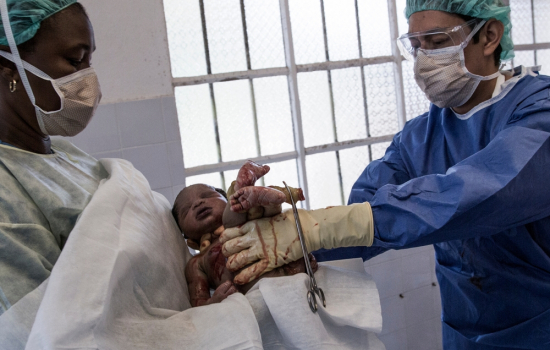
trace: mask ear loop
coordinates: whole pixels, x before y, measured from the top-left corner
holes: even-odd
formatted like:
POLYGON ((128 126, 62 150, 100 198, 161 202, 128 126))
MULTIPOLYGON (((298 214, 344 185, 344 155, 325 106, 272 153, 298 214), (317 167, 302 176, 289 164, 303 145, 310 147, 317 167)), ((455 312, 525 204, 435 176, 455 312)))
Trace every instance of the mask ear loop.
MULTIPOLYGON (((5 33, 13 58, 13 62, 16 66, 19 73, 23 85, 31 102, 37 111, 38 107, 36 105, 36 100, 26 74, 23 63, 16 45, 10 22, 8 8, 7 4, 7 0, 0 0, 0 12, 5 33)), ((37 119, 39 126, 40 130, 46 135, 48 135, 44 124, 43 119, 38 117, 38 111, 37 113, 37 119)))
POLYGON ((482 20, 476 25, 466 39, 462 44, 462 48, 464 48, 468 45, 470 41, 473 37, 483 26, 487 21, 486 20, 482 20))

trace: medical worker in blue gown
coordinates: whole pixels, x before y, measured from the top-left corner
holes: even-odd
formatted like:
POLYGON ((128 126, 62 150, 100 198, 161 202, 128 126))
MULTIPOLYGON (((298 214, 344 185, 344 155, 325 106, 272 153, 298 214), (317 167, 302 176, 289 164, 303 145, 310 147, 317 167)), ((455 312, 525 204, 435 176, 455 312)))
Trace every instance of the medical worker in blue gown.
POLYGON ((67 141, 50 139, 50 135, 74 136, 85 128, 93 115, 101 96, 99 84, 91 63, 92 53, 95 48, 93 29, 83 7, 74 0, 6 0, 0 0, 2 19, 0 26, 0 317, 25 296, 40 286, 48 277, 78 217, 107 173, 97 160, 81 151, 67 141))
MULTIPOLYGON (((369 164, 352 188, 348 206, 299 212, 309 250, 325 249, 316 254, 319 260, 358 257, 367 259, 390 249, 400 249, 433 244, 436 252, 436 270, 441 290, 443 341, 445 349, 550 349, 550 77, 539 75, 536 68, 517 67, 511 71, 499 71, 500 61, 513 58, 513 46, 510 35, 510 8, 497 0, 407 0, 406 12, 410 32, 400 38, 399 44, 405 57, 413 61, 416 81, 432 103, 428 112, 408 122, 394 138, 384 157, 369 164)), ((256 263, 240 272, 250 280, 258 276, 254 269, 263 272, 301 256, 291 212, 286 212, 287 220, 260 220, 224 232, 222 236, 229 267, 236 270, 251 263, 256 263)))

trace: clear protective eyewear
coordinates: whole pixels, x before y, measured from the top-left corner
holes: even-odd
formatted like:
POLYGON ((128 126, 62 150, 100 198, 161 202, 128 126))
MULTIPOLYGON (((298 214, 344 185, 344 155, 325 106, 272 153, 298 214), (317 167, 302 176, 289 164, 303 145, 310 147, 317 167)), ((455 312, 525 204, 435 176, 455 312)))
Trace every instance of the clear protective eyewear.
POLYGON ((462 49, 466 47, 473 36, 486 22, 485 20, 474 19, 460 25, 446 28, 439 28, 431 30, 405 34, 397 39, 398 46, 403 56, 410 61, 414 61, 418 50, 421 49, 429 53, 433 51, 453 47, 457 47, 457 49, 462 49), (467 33, 465 29, 470 28, 475 25, 474 29, 467 33))

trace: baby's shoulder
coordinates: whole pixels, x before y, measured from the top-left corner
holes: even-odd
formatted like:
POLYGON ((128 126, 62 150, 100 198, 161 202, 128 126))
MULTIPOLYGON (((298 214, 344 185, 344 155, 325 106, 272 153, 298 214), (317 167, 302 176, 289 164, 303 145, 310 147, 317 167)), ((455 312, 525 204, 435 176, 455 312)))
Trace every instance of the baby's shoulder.
POLYGON ((203 270, 202 265, 203 265, 204 253, 200 253, 198 254, 193 256, 187 263, 185 267, 185 272, 187 275, 190 271, 203 270))

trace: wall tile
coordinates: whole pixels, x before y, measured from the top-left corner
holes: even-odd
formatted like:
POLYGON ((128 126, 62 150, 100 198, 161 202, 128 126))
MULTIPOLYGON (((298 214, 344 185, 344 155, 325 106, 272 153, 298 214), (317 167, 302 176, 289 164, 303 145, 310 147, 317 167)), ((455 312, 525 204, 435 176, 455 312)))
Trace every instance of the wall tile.
POLYGON ((406 330, 407 336, 407 340, 408 350, 434 350, 438 349, 437 336, 435 326, 433 319, 420 322, 416 323, 408 326, 406 330))
POLYGON ((391 333, 378 336, 381 341, 382 341, 386 348, 386 350, 404 350, 408 349, 406 329, 404 329, 391 333))
POLYGON ((100 105, 91 121, 84 131, 74 137, 69 138, 71 142, 81 149, 90 154, 116 150, 120 150, 121 146, 119 134, 116 119, 116 105, 112 104, 100 105))
POLYGON ((175 96, 171 96, 167 97, 163 97, 161 101, 163 113, 166 138, 167 141, 177 141, 181 140, 179 125, 177 110, 176 105, 175 96))
POLYGON ((116 112, 117 122, 120 132, 122 148, 134 147, 165 142, 166 140, 162 110, 161 98, 154 99, 135 101, 120 103, 116 105, 116 112))
POLYGON ((403 254, 402 251, 398 250, 389 250, 369 260, 365 261, 365 266, 377 265, 378 264, 389 261, 401 258, 403 254))
POLYGON ((403 289, 407 291, 429 285, 432 283, 432 268, 429 251, 421 251, 411 255, 406 256, 401 259, 401 266, 403 277, 403 289))
POLYGON ((180 141, 175 141, 167 143, 167 148, 170 166, 170 173, 173 185, 182 185, 185 181, 184 172, 183 155, 182 146, 180 141))
POLYGON ((157 192, 163 195, 168 201, 172 206, 173 202, 173 196, 172 187, 168 187, 166 188, 156 189, 155 192, 157 192))
POLYGON ((157 144, 140 147, 127 149, 123 149, 123 157, 131 162, 134 166, 134 167, 142 172, 149 182, 152 189, 155 190, 172 186, 170 176, 170 169, 166 144, 157 144))
POLYGON ((174 201, 177 197, 177 196, 185 186, 183 185, 177 185, 172 187, 174 201))
POLYGON ((431 320, 435 323, 434 324, 436 339, 436 349, 439 350, 443 350, 442 337, 442 326, 441 322, 442 322, 440 317, 438 317, 431 320))
POLYGON ((401 265, 401 259, 389 261, 377 265, 371 266, 367 266, 365 269, 373 278, 379 290, 380 298, 386 298, 386 297, 398 295, 403 292, 401 265))
POLYGON ((405 309, 405 321, 407 326, 413 325, 427 320, 432 319, 438 315, 437 311, 434 308, 434 298, 433 294, 436 287, 427 286, 404 293, 405 309))
POLYGON ((432 288, 433 292, 434 308, 435 312, 437 312, 440 316, 441 314, 442 309, 441 302, 441 298, 439 285, 440 284, 436 283, 436 286, 432 288))
POLYGON ((397 296, 388 297, 380 300, 381 304, 383 322, 383 326, 381 334, 393 333, 398 330, 406 328, 405 317, 405 303, 404 298, 400 298, 397 294, 397 296))
POLYGON ((123 159, 122 150, 117 150, 119 151, 104 152, 91 154, 94 158, 98 159, 109 158, 116 158, 123 159))

